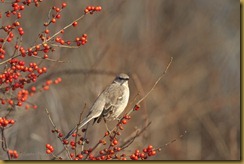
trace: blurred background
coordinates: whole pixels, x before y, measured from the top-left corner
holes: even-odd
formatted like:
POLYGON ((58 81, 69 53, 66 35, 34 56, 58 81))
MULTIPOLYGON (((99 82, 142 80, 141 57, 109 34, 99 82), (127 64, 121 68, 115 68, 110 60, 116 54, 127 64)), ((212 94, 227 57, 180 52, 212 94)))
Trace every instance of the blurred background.
MULTIPOLYGON (((54 5, 61 6, 61 2, 67 2, 69 6, 61 13, 64 19, 60 19, 56 25, 50 26, 51 33, 57 31, 81 15, 87 5, 102 5, 102 11, 86 17, 79 22, 77 27, 68 29, 64 35, 64 39, 72 39, 84 33, 88 33, 88 44, 77 49, 58 48, 54 53, 49 55, 50 58, 63 60, 68 62, 62 63, 43 61, 42 64, 49 67, 48 73, 39 80, 36 85, 41 85, 45 80, 62 77, 62 82, 58 85, 52 86, 49 91, 37 94, 30 101, 38 105, 38 110, 29 110, 21 109, 14 112, 12 116, 18 122, 6 131, 9 147, 15 148, 19 153, 19 159, 50 159, 45 153, 45 144, 49 143, 54 146, 55 152, 59 152, 63 147, 55 135, 51 133, 52 126, 44 109, 48 109, 57 127, 65 134, 78 123, 80 114, 83 110, 83 118, 98 95, 114 78, 116 74, 123 72, 130 75, 129 85, 131 90, 130 102, 126 111, 130 110, 138 99, 144 96, 152 87, 157 79, 163 72, 173 56, 174 60, 167 73, 150 94, 141 104, 141 109, 137 112, 133 112, 131 121, 126 125, 121 137, 121 143, 133 135, 136 130, 145 127, 148 122, 152 123, 131 145, 125 153, 130 153, 137 148, 141 150, 151 144, 156 147, 163 146, 171 140, 178 139, 173 143, 163 147, 160 153, 149 159, 160 160, 240 160, 240 2, 228 0, 143 0, 139 1, 121 0, 114 0, 52 1, 43 1, 37 9, 33 6, 24 11, 22 23, 26 34, 23 39, 25 47, 33 45, 39 32, 43 30, 43 22, 47 20, 47 15, 50 7, 54 5), (183 138, 178 137, 187 131, 183 138), (140 96, 135 97, 139 92, 140 96)), ((90 140, 90 148, 102 137, 105 131, 105 126, 103 122, 90 127, 87 134, 90 140)), ((116 122, 110 122, 108 127, 113 127, 116 122)))

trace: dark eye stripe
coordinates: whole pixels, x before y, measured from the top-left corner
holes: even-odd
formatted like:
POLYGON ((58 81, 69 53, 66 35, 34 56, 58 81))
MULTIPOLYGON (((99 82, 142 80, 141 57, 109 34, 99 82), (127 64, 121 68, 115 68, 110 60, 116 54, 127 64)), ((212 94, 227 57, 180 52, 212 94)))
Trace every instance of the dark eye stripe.
POLYGON ((119 77, 120 80, 129 80, 129 78, 123 78, 119 77))

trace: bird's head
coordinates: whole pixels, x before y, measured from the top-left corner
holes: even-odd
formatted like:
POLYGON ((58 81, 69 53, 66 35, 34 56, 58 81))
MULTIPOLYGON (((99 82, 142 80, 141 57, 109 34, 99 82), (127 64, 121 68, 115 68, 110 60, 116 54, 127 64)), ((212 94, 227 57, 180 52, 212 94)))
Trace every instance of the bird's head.
POLYGON ((115 79, 114 78, 114 82, 118 83, 122 85, 124 84, 128 84, 129 76, 126 74, 122 73, 118 75, 117 75, 115 79))

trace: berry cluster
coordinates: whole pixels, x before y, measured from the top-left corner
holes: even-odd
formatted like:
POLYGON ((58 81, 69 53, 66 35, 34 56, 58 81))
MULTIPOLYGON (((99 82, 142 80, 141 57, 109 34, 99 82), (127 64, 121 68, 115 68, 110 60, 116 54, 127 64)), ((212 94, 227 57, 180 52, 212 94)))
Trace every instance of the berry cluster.
POLYGON ((9 119, 2 117, 0 117, 0 127, 5 127, 9 125, 12 125, 16 122, 12 119, 9 119))
POLYGON ((62 132, 59 130, 58 129, 50 131, 53 133, 57 133, 58 134, 58 138, 62 138, 63 136, 62 132))
POLYGON ((89 14, 87 13, 93 14, 94 12, 98 12, 102 10, 102 7, 100 6, 95 6, 97 7, 93 6, 87 6, 85 10, 84 11, 85 14, 89 14))
POLYGON ((140 160, 138 159, 144 160, 151 156, 155 156, 157 152, 156 149, 154 149, 152 145, 148 145, 148 147, 143 149, 143 151, 141 152, 137 149, 131 156, 130 154, 130 159, 135 160, 140 160))
POLYGON ((5 85, 5 91, 12 89, 13 91, 19 88, 24 88, 25 84, 31 83, 32 82, 36 82, 37 78, 42 74, 47 72, 47 68, 45 67, 40 67, 34 62, 27 64, 22 60, 19 60, 15 58, 16 59, 11 59, 9 62, 9 67, 1 74, 0 75, 0 85, 6 84, 5 85))
POLYGON ((83 34, 81 37, 77 37, 75 40, 75 41, 77 45, 78 46, 83 45, 87 43, 87 34, 83 34))
POLYGON ((84 156, 85 155, 79 154, 76 155, 76 157, 74 153, 70 153, 70 157, 75 160, 82 160, 84 156))
POLYGON ((10 156, 10 158, 15 158, 16 160, 19 156, 18 152, 15 150, 8 150, 8 152, 10 156))
POLYGON ((45 85, 44 83, 42 87, 43 89, 44 90, 49 90, 51 84, 59 84, 62 80, 60 77, 54 80, 55 81, 51 80, 47 80, 45 83, 45 85))
POLYGON ((51 144, 46 144, 46 153, 49 154, 53 153, 54 149, 53 146, 49 145, 51 144))
POLYGON ((61 12, 67 5, 67 3, 62 3, 61 8, 54 6, 53 5, 52 9, 54 12, 52 15, 52 17, 48 22, 44 23, 44 26, 47 26, 52 23, 56 23, 56 20, 61 18, 61 12))
POLYGON ((14 16, 15 15, 17 19, 20 19, 21 17, 21 11, 25 9, 25 5, 29 6, 31 3, 35 3, 35 6, 38 7, 39 2, 43 1, 41 0, 25 0, 21 2, 21 0, 15 0, 15 2, 13 2, 11 6, 12 8, 13 9, 6 12, 4 13, 6 13, 6 17, 14 16))
POLYGON ((29 93, 28 90, 23 89, 19 91, 17 97, 18 100, 17 104, 18 106, 22 106, 22 103, 26 101, 28 98, 29 93))

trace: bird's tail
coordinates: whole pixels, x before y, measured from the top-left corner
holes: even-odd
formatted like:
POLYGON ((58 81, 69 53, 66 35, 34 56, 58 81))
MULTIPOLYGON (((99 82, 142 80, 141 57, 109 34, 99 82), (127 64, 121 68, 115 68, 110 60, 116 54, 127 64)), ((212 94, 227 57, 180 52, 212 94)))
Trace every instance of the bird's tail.
MULTIPOLYGON (((84 126, 92 119, 94 118, 92 117, 88 117, 90 116, 87 117, 83 120, 81 121, 78 127, 78 129, 82 128, 84 126)), ((65 140, 69 138, 77 129, 77 126, 75 126, 63 139, 65 140)))

